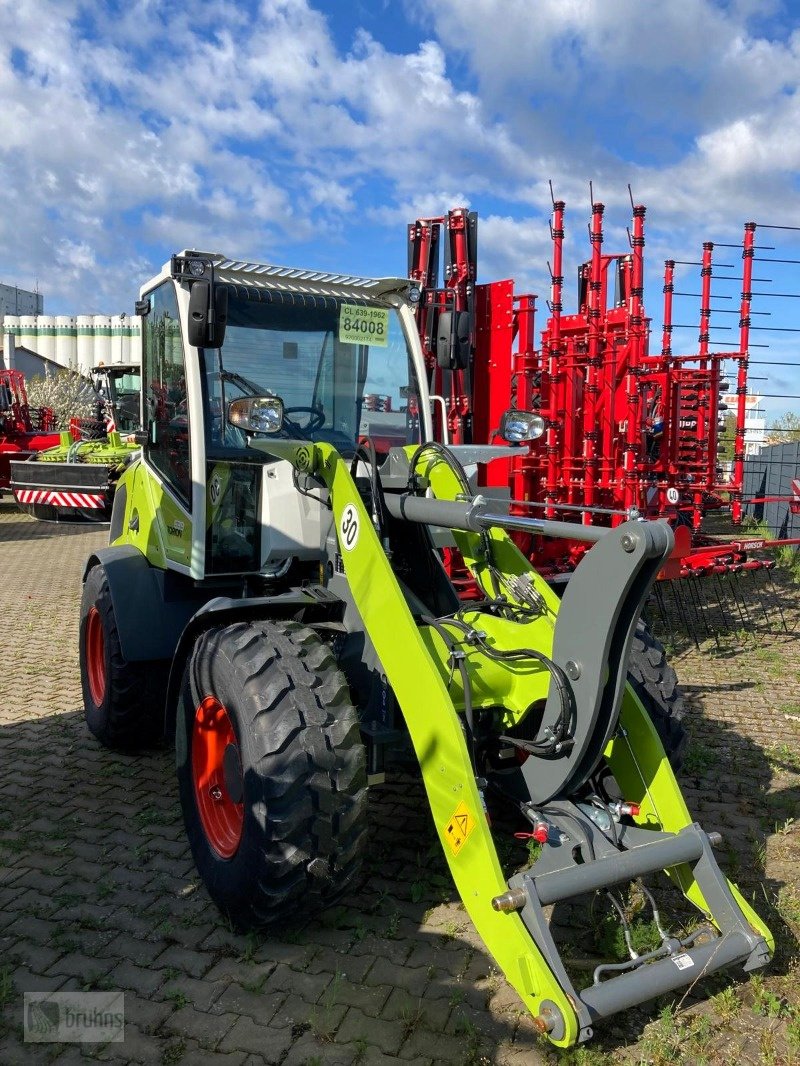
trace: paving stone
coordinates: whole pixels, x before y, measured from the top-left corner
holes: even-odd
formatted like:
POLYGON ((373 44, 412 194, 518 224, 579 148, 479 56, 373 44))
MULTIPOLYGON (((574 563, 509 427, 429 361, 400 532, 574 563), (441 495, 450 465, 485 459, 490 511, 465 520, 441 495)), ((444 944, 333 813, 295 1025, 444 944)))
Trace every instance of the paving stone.
POLYGON ((225 1035, 238 1020, 234 1014, 204 1012, 187 1005, 180 1008, 167 1018, 163 1025, 164 1031, 171 1032, 197 1040, 202 1046, 214 1048, 225 1035))
POLYGON ((320 973, 325 972, 333 974, 339 973, 352 983, 362 983, 375 961, 373 957, 366 955, 353 955, 346 952, 334 950, 326 947, 316 951, 305 966, 295 968, 301 968, 310 973, 320 973))
POLYGON ((2 952, 6 957, 13 957, 16 961, 16 965, 23 964, 36 973, 46 973, 60 957, 62 953, 56 949, 25 940, 15 942, 14 946, 2 952))
POLYGON ((60 975, 73 976, 81 978, 100 977, 109 973, 115 966, 114 960, 100 957, 91 957, 73 953, 62 957, 49 968, 48 974, 54 976, 60 975))
POLYGON ((276 1028, 259 1025, 247 1016, 239 1018, 220 1043, 218 1048, 220 1052, 237 1051, 249 1052, 261 1057, 269 1064, 281 1062, 292 1043, 292 1032, 290 1027, 276 1028))
POLYGON ((357 1007, 371 1017, 379 1017, 382 1013, 382 1009, 389 997, 391 990, 388 986, 358 984, 347 980, 341 980, 335 983, 335 992, 333 993, 335 1002, 350 1006, 357 1007))
POLYGON ((441 1033, 436 1033, 421 1029, 417 1029, 408 1036, 399 1052, 400 1058, 416 1063, 425 1058, 432 1058, 435 1063, 451 1063, 460 1065, 469 1060, 466 1042, 441 1033))
POLYGON ((105 944, 100 951, 102 955, 121 960, 126 960, 140 966, 148 966, 164 951, 166 946, 163 941, 153 941, 133 936, 126 932, 122 932, 115 936, 105 944))
POLYGON ((284 1020, 292 1019, 296 1029, 298 1021, 304 1025, 308 1023, 316 1038, 323 1042, 330 1042, 334 1037, 349 1009, 348 1005, 337 1000, 326 994, 320 1002, 310 1007, 302 1001, 289 999, 275 1016, 274 1024, 282 1024, 284 1020))
POLYGON ((35 973, 25 967, 16 966, 11 975, 15 989, 19 996, 20 1005, 22 1001, 22 997, 25 992, 48 992, 60 990, 66 983, 67 979, 64 975, 43 975, 35 973))
POLYGON ((134 1025, 126 1021, 123 1041, 108 1044, 97 1051, 97 1057, 102 1061, 119 1062, 120 1060, 145 1064, 145 1066, 161 1066, 164 1059, 165 1045, 163 1038, 157 1038, 141 1031, 134 1025))
POLYGON ((214 981, 207 978, 200 980, 191 978, 184 975, 180 975, 175 978, 167 977, 164 983, 155 994, 160 999, 174 1003, 189 1002, 199 1011, 210 1011, 228 985, 228 981, 214 981))
POLYGON ((336 1033, 336 1043, 347 1044, 360 1041, 377 1047, 386 1054, 397 1055, 406 1035, 404 1024, 397 1022, 369 1017, 356 1007, 350 1007, 336 1033))
POLYGON ((263 991, 267 993, 280 992, 298 996, 307 1002, 312 1004, 317 1002, 330 985, 333 978, 329 973, 312 974, 295 971, 282 963, 278 965, 263 986, 263 991))
POLYGON ((242 1051, 222 1053, 210 1050, 191 1040, 187 1040, 183 1049, 183 1054, 180 1061, 188 1066, 196 1063, 200 1066, 242 1066, 248 1059, 247 1053, 242 1051))
POLYGON ((318 1063, 322 1066, 351 1066, 358 1061, 359 1066, 367 1060, 362 1048, 352 1044, 342 1045, 332 1044, 328 1041, 321 1042, 310 1032, 306 1032, 295 1040, 281 1066, 306 1066, 310 1063, 318 1063))
POLYGON ((381 1018, 400 1021, 407 1025, 413 1023, 414 1028, 419 1027, 439 1032, 444 1030, 452 1010, 450 1002, 444 998, 432 998, 425 996, 413 996, 404 989, 394 988, 391 992, 380 1013, 381 1018))
POLYGON ((187 949, 177 945, 172 945, 165 950, 154 960, 152 965, 158 968, 175 968, 195 978, 202 977, 211 967, 213 960, 203 953, 187 949))
POLYGON ((206 974, 204 980, 213 982, 218 981, 234 981, 246 986, 258 985, 262 987, 266 980, 276 969, 276 962, 256 963, 233 958, 224 958, 217 961, 206 974))
POLYGON ((222 992, 218 999, 214 1002, 213 1011, 227 1011, 248 1016, 258 1023, 264 1025, 270 1023, 279 1009, 287 999, 287 994, 282 992, 265 993, 261 991, 254 991, 246 989, 237 983, 231 983, 222 992))
POLYGON ((160 1001, 153 999, 141 997, 127 990, 124 994, 124 1006, 126 1023, 131 1022, 139 1032, 153 1034, 173 1012, 175 1008, 173 1003, 169 1001, 160 1001))
POLYGON ((115 966, 107 975, 108 981, 117 987, 143 993, 154 993, 164 982, 164 973, 160 970, 154 970, 137 966, 127 961, 123 961, 115 966))
POLYGON ((398 986, 413 994, 421 996, 430 982, 427 970, 421 967, 401 967, 395 966, 385 958, 377 958, 365 978, 365 982, 370 985, 398 986))

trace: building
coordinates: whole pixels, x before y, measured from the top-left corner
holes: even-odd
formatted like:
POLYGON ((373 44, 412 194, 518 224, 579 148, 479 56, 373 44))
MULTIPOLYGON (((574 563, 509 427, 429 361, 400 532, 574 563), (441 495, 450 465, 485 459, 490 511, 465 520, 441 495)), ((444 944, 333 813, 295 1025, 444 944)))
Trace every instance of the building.
POLYGON ((103 315, 47 316, 41 314, 5 315, 3 325, 3 366, 14 369, 16 348, 24 348, 61 367, 74 369, 85 372, 101 364, 141 363, 141 317, 123 314, 114 316, 103 315))
POLYGON ((43 297, 40 293, 28 291, 15 286, 0 284, 0 323, 6 314, 13 315, 43 315, 43 297))
POLYGON ((746 395, 745 400, 745 412, 744 433, 745 457, 758 455, 767 442, 765 433, 766 423, 765 413, 761 407, 762 396, 756 395, 746 395))

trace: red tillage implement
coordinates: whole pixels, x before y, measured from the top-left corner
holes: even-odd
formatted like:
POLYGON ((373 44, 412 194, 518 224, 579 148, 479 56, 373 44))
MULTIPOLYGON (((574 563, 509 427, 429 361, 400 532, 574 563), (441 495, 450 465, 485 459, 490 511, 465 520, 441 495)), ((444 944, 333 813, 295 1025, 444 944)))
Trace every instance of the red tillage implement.
MULTIPOLYGON (((673 303, 674 287, 675 260, 665 263, 662 351, 649 353, 650 325, 643 302, 645 206, 633 204, 629 251, 603 254, 603 203, 593 203, 589 230, 591 255, 578 269, 578 311, 566 315, 563 305, 564 202, 554 200, 551 226, 552 256, 549 313, 537 347, 535 327, 536 295, 515 293, 513 280, 476 284, 477 216, 461 208, 439 218, 419 219, 409 227, 409 273, 422 287, 417 321, 430 372, 433 393, 440 397, 438 427, 445 443, 490 443, 504 410, 510 405, 540 414, 546 423, 543 437, 515 451, 513 457, 481 468, 481 486, 510 497, 512 511, 540 510, 544 517, 615 526, 635 515, 665 519, 678 530, 676 551, 663 576, 680 577, 694 572, 732 573, 772 566, 772 561, 748 557, 750 551, 798 541, 713 541, 699 532, 706 513, 727 506, 735 526, 742 520, 744 440, 753 273, 755 222, 744 226, 738 350, 713 352, 709 334, 712 311, 713 243, 704 243, 700 276, 699 347, 693 354, 674 354, 671 347, 673 303), (724 424, 726 394, 735 381, 735 455, 727 481, 719 462, 719 436, 724 424), (439 233, 444 230, 448 237, 443 286, 438 284, 439 233)), ((584 544, 520 537, 519 543, 545 575, 557 580, 571 572, 586 549, 584 544)))
POLYGON ((57 445, 61 437, 54 430, 55 421, 52 410, 43 409, 30 412, 23 374, 18 370, 1 369, 0 374, 0 494, 10 490, 10 459, 26 459, 35 452, 57 445))

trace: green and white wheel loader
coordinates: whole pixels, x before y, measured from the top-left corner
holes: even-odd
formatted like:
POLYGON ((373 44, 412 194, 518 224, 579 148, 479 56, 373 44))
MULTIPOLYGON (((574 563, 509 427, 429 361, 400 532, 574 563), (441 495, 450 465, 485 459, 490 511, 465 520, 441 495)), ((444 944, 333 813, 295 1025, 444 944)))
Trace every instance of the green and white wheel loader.
MULTIPOLYGON (((407 737, 414 748, 441 846, 468 914, 500 968, 549 1040, 563 1047, 588 1039, 597 1021, 730 965, 753 971, 769 962, 774 943, 767 928, 720 871, 712 850, 718 839, 692 821, 653 722, 627 675, 643 601, 674 544, 667 524, 631 520, 611 530, 517 516, 499 501, 474 494, 463 468, 505 453, 506 446, 448 448, 433 440, 426 369, 414 325, 415 287, 405 279, 367 279, 237 261, 216 254, 184 250, 144 287, 136 309, 144 318, 142 454, 123 473, 114 498, 109 547, 93 554, 86 567, 79 638, 87 725, 103 744, 135 749, 174 735, 182 806, 193 855, 211 897, 237 928, 288 921, 339 898, 354 881, 366 843, 366 789, 383 779, 385 751, 407 737), (662 870, 697 908, 701 918, 688 936, 661 929, 655 949, 598 967, 587 987, 576 987, 565 968, 546 916, 549 905, 617 887, 662 870), (514 546, 509 529, 592 542, 560 600, 514 546), (507 805, 542 848, 531 867, 505 879, 485 801, 507 805), (443 568, 439 548, 446 536, 457 546, 484 595, 461 603, 443 568)), ((538 417, 517 410, 503 420, 506 441, 524 441, 542 430, 538 417)))

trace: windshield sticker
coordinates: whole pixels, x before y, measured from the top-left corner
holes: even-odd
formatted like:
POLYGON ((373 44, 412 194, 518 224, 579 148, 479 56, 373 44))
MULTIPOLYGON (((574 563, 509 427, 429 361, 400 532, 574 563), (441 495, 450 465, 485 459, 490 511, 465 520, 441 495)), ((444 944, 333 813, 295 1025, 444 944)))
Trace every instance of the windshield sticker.
POLYGON ((359 305, 341 304, 339 320, 339 343, 358 344, 368 344, 372 346, 388 347, 389 309, 359 305))

